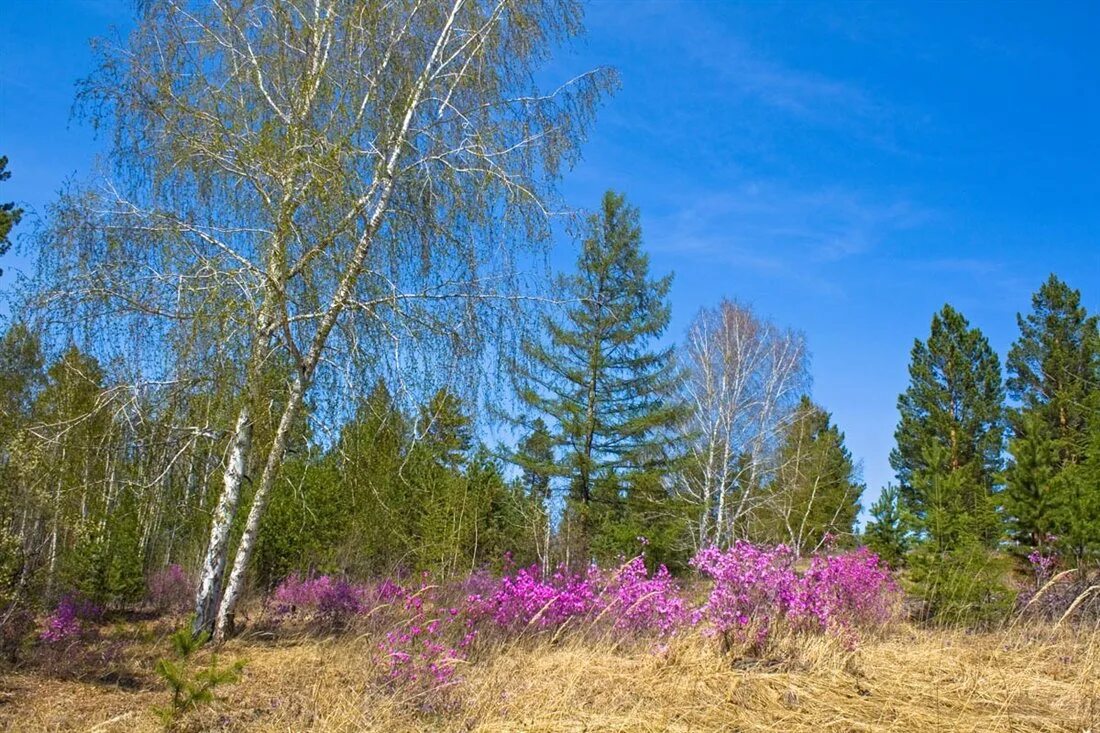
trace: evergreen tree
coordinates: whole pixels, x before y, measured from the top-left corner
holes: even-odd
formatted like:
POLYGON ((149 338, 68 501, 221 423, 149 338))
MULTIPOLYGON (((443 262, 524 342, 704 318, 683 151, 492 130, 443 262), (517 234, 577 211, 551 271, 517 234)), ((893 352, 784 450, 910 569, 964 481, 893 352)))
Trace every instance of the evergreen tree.
POLYGON ((1045 419, 1039 411, 1031 410, 1014 414, 1014 434, 1008 443, 1012 458, 1006 469, 1005 507, 1009 518, 1008 525, 1010 532, 1024 550, 1046 544, 1049 538, 1055 537, 1058 530, 1055 516, 1057 504, 1055 480, 1059 475, 1056 442, 1045 419))
POLYGON ((896 485, 888 484, 881 492, 879 497, 872 504, 870 510, 871 519, 868 523, 863 538, 867 546, 889 565, 896 568, 902 565, 909 545, 908 529, 899 491, 896 485))
POLYGON ((520 442, 510 458, 521 470, 520 484, 527 493, 529 512, 529 525, 538 555, 545 570, 549 568, 552 530, 551 514, 552 478, 557 471, 554 439, 542 417, 536 417, 531 423, 530 431, 520 442))
MULTIPOLYGON (((21 220, 24 211, 12 202, 6 203, 0 203, 0 256, 4 255, 11 247, 10 235, 11 231, 21 220)), ((0 156, 0 183, 11 178, 11 172, 6 170, 8 160, 7 156, 0 156)), ((0 269, 0 276, 4 271, 0 269)))
POLYGON ((1087 315, 1079 294, 1052 274, 1033 296, 1031 313, 1017 316, 1020 335, 1008 355, 1008 391, 1020 406, 1009 412, 1014 436, 1010 446, 1013 457, 1007 473, 1008 507, 1013 520, 1014 535, 1024 551, 1043 544, 1048 537, 1060 537, 1067 554, 1080 558, 1089 542, 1080 518, 1088 515, 1088 498, 1096 486, 1087 484, 1089 471, 1080 468, 1088 461, 1090 423, 1100 386, 1100 344, 1096 317, 1087 315))
POLYGON ((531 498, 545 504, 549 501, 551 494, 551 479, 556 469, 555 460, 554 439, 542 417, 537 417, 531 424, 531 430, 520 442, 516 450, 511 456, 512 461, 520 467, 522 474, 522 483, 531 498))
POLYGON ((679 419, 681 409, 672 396, 677 376, 673 365, 671 348, 653 349, 653 341, 663 334, 671 317, 668 296, 672 276, 650 279, 648 257, 643 251, 638 211, 619 194, 607 192, 599 211, 588 219, 576 273, 560 279, 557 290, 573 303, 566 311, 563 324, 547 319, 548 343, 526 342, 523 347, 532 367, 520 370, 520 399, 533 413, 548 416, 555 424, 555 438, 565 453, 558 473, 569 480, 569 520, 574 522, 573 540, 582 555, 587 555, 593 529, 590 515, 599 485, 607 497, 623 496, 624 475, 654 469, 666 460, 664 429, 679 419))
POLYGON ((344 565, 358 574, 380 574, 410 567, 415 546, 419 496, 411 490, 408 461, 411 438, 410 422, 400 409, 385 383, 380 380, 359 407, 353 419, 345 426, 328 460, 334 463, 339 482, 342 506, 348 515, 349 529, 341 549, 344 565))
POLYGON ((995 545, 1002 533, 995 500, 1003 442, 1002 406, 1003 394, 999 360, 980 331, 971 327, 961 313, 947 305, 933 317, 928 342, 915 341, 909 367, 910 385, 897 401, 901 417, 895 436, 897 444, 889 459, 898 476, 900 494, 921 538, 943 551, 972 538, 989 548, 995 545))
POLYGON ((840 545, 852 545, 854 535, 854 525, 860 509, 859 499, 864 487, 859 480, 858 471, 844 442, 844 435, 832 422, 829 414, 803 395, 778 453, 776 472, 767 489, 764 504, 754 517, 755 535, 771 543, 787 543, 799 554, 811 552, 822 545, 827 535, 834 537, 840 545))

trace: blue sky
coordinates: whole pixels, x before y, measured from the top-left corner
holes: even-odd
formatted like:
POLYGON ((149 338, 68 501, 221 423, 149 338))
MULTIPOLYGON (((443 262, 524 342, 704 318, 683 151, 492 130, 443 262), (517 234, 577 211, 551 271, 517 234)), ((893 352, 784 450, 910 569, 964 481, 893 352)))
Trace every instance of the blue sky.
MULTIPOLYGON (((813 354, 814 398, 835 414, 873 494, 892 476, 887 462, 912 340, 926 335, 932 312, 949 301, 985 332, 1002 357, 1016 334, 1015 313, 1028 308, 1031 293, 1052 270, 1081 290, 1089 310, 1100 311, 1100 53, 1093 39, 1100 22, 1100 4, 846 3, 588 2, 588 36, 555 60, 549 74, 562 76, 597 63, 618 67, 623 88, 603 109, 582 162, 564 182, 572 205, 592 206, 606 187, 624 191, 640 209, 655 272, 675 271, 672 336, 678 338, 697 309, 727 296, 744 300, 779 323, 804 330, 813 354)), ((9 155, 14 178, 0 188, 0 199, 17 198, 41 210, 68 176, 88 171, 97 147, 88 129, 69 119, 75 81, 90 70, 89 38, 128 22, 131 4, 115 0, 7 0, 0 68, 0 153, 9 155)), ((554 261, 569 267, 573 253, 563 245, 554 261)), ((0 266, 17 270, 23 261, 9 254, 0 266)))

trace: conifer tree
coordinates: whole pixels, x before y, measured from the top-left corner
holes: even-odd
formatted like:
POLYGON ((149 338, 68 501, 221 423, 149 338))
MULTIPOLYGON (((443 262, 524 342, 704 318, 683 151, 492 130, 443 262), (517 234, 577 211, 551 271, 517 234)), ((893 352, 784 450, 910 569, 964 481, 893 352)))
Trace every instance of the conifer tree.
POLYGON ((1100 344, 1096 316, 1090 316, 1082 305, 1080 292, 1071 288, 1052 274, 1033 296, 1031 313, 1017 316, 1020 335, 1009 351, 1007 388, 1019 407, 1009 412, 1013 433, 1010 449, 1013 457, 1007 472, 1007 505, 1012 518, 1013 534, 1024 550, 1044 544, 1050 538, 1057 538, 1070 555, 1079 558, 1091 542, 1087 531, 1090 495, 1096 490, 1083 466, 1089 460, 1090 428, 1100 387, 1100 344))
MULTIPOLYGON (((21 220, 24 211, 12 202, 6 203, 0 203, 0 256, 4 255, 9 249, 11 245, 10 232, 21 220)), ((0 155, 0 183, 11 178, 11 172, 6 170, 8 157, 0 155)), ((4 271, 0 269, 0 276, 4 271)))
POLYGON ((898 400, 901 417, 895 436, 898 444, 889 457, 897 475, 904 513, 914 532, 914 547, 906 559, 914 592, 924 601, 923 613, 928 617, 951 622, 984 622, 1001 617, 1012 604, 1012 592, 1002 582, 1007 568, 995 548, 1003 532, 997 504, 1003 442, 1003 390, 999 360, 981 332, 948 304, 933 317, 928 341, 915 341, 909 371, 911 384, 898 400))
POLYGON ((930 541, 938 550, 948 550, 971 539, 991 548, 1000 537, 1001 528, 995 500, 1003 446, 1002 387, 999 359, 982 333, 949 304, 933 317, 928 341, 915 341, 909 367, 910 385, 897 401, 901 417, 895 436, 897 444, 889 459, 898 476, 900 494, 921 538, 930 541))
POLYGON ((598 492, 612 498, 625 494, 624 475, 651 469, 667 459, 665 431, 682 413, 672 394, 677 378, 670 348, 655 348, 654 343, 666 330, 670 316, 668 296, 672 275, 653 280, 649 275, 649 258, 643 251, 638 211, 618 193, 606 192, 599 211, 589 217, 575 273, 560 279, 557 290, 571 302, 561 323, 546 319, 547 343, 528 341, 523 347, 531 366, 520 369, 519 398, 531 413, 548 416, 554 425, 555 437, 565 456, 556 472, 568 481, 570 518, 575 521, 572 543, 586 556, 593 529, 590 514, 598 492))
POLYGON ((850 453, 844 444, 844 434, 832 423, 830 414, 803 395, 778 453, 777 469, 767 489, 767 499, 754 517, 755 535, 772 543, 786 543, 800 554, 818 549, 829 535, 842 545, 852 545, 855 521, 860 509, 859 499, 864 489, 850 453))
POLYGON ((889 483, 882 491, 870 508, 871 519, 868 523, 864 535, 865 544, 891 567, 898 567, 903 564, 909 543, 908 532, 904 511, 897 486, 889 483))

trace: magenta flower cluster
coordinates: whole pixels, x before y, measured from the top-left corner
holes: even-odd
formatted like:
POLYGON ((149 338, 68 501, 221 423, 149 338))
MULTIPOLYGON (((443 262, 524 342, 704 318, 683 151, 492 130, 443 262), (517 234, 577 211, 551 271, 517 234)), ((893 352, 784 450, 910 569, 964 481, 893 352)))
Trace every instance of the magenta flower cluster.
POLYGON ((813 556, 805 572, 796 571, 796 558, 790 549, 783 545, 768 549, 745 542, 738 542, 725 551, 714 548, 703 549, 692 561, 692 566, 714 581, 706 602, 693 613, 693 621, 704 623, 705 632, 723 636, 726 641, 751 642, 759 646, 765 644, 780 623, 802 631, 833 632, 850 635, 859 627, 880 624, 888 620, 896 607, 897 589, 889 573, 875 554, 865 549, 843 554, 813 556))
POLYGON ((1040 549, 1034 549, 1027 557, 1028 562, 1035 577, 1037 587, 1041 586, 1047 582, 1053 575, 1058 562, 1058 556, 1054 553, 1045 553, 1040 549))
POLYGON ((662 565, 651 576, 647 571, 643 558, 639 556, 622 565, 607 581, 600 596, 604 610, 610 612, 615 630, 636 634, 654 632, 662 636, 672 635, 688 619, 688 613, 678 585, 671 576, 666 567, 662 565))
POLYGON ((488 592, 472 594, 466 600, 474 619, 489 618, 497 628, 512 631, 531 629, 557 629, 571 620, 584 618, 594 623, 605 623, 618 633, 636 635, 650 633, 669 635, 675 632, 687 616, 679 587, 663 565, 650 576, 641 556, 635 558, 608 572, 592 565, 583 573, 572 572, 562 566, 546 577, 536 565, 502 576, 488 592))
POLYGON ((193 582, 184 569, 178 564, 172 564, 152 574, 147 581, 147 595, 149 603, 159 611, 185 612, 189 607, 193 598, 194 586, 193 582))
POLYGON ((50 644, 54 644, 83 637, 85 630, 84 622, 98 620, 102 615, 102 609, 95 604, 71 593, 62 597, 53 611, 46 617, 43 629, 40 634, 40 639, 50 644))
POLYGON ((591 566, 580 572, 561 567, 548 574, 536 567, 509 568, 498 578, 482 571, 439 586, 427 574, 405 585, 388 578, 370 585, 358 585, 330 576, 289 576, 278 586, 271 599, 280 618, 296 617, 309 623, 338 624, 357 616, 383 633, 378 649, 385 681, 392 686, 435 693, 458 682, 457 670, 467 661, 478 638, 558 631, 568 625, 577 630, 610 633, 621 639, 663 639, 698 626, 706 633, 761 645, 780 625, 805 633, 836 633, 852 639, 856 630, 887 621, 896 607, 897 590, 886 568, 867 550, 815 556, 800 562, 786 546, 767 548, 740 541, 725 551, 712 547, 699 552, 690 564, 703 576, 713 580, 701 605, 691 606, 684 591, 663 565, 649 573, 642 557, 636 557, 609 571, 591 566))
POLYGON ((530 627, 545 628, 560 626, 571 618, 587 614, 596 607, 598 569, 590 567, 586 574, 573 573, 561 566, 550 577, 544 577, 536 565, 501 577, 494 588, 486 595, 472 594, 466 598, 472 617, 477 619, 488 618, 500 629, 516 631, 530 627))
POLYGON ((458 681, 455 668, 467 659, 469 648, 477 636, 472 619, 465 617, 460 607, 446 605, 440 601, 433 587, 424 585, 417 593, 405 594, 399 603, 405 617, 399 627, 387 633, 379 648, 384 661, 387 682, 393 686, 436 692, 458 681))
POLYGON ((352 617, 366 610, 370 593, 368 587, 351 583, 345 579, 322 575, 304 578, 297 574, 291 574, 275 590, 272 597, 277 615, 286 616, 294 614, 305 615, 326 626, 335 626, 344 623, 352 617))

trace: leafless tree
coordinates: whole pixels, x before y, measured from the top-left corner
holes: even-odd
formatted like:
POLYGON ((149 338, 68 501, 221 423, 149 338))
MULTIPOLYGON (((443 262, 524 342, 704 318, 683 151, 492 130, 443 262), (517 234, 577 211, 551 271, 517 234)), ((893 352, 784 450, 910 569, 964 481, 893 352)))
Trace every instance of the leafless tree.
POLYGON ((702 309, 688 328, 685 353, 688 375, 684 387, 684 400, 693 408, 689 428, 690 459, 680 477, 681 492, 701 505, 695 541, 700 545, 728 542, 743 533, 747 517, 767 497, 761 488, 773 469, 777 445, 808 382, 808 358, 802 334, 782 329, 756 315, 747 306, 725 299, 715 307, 702 309))

